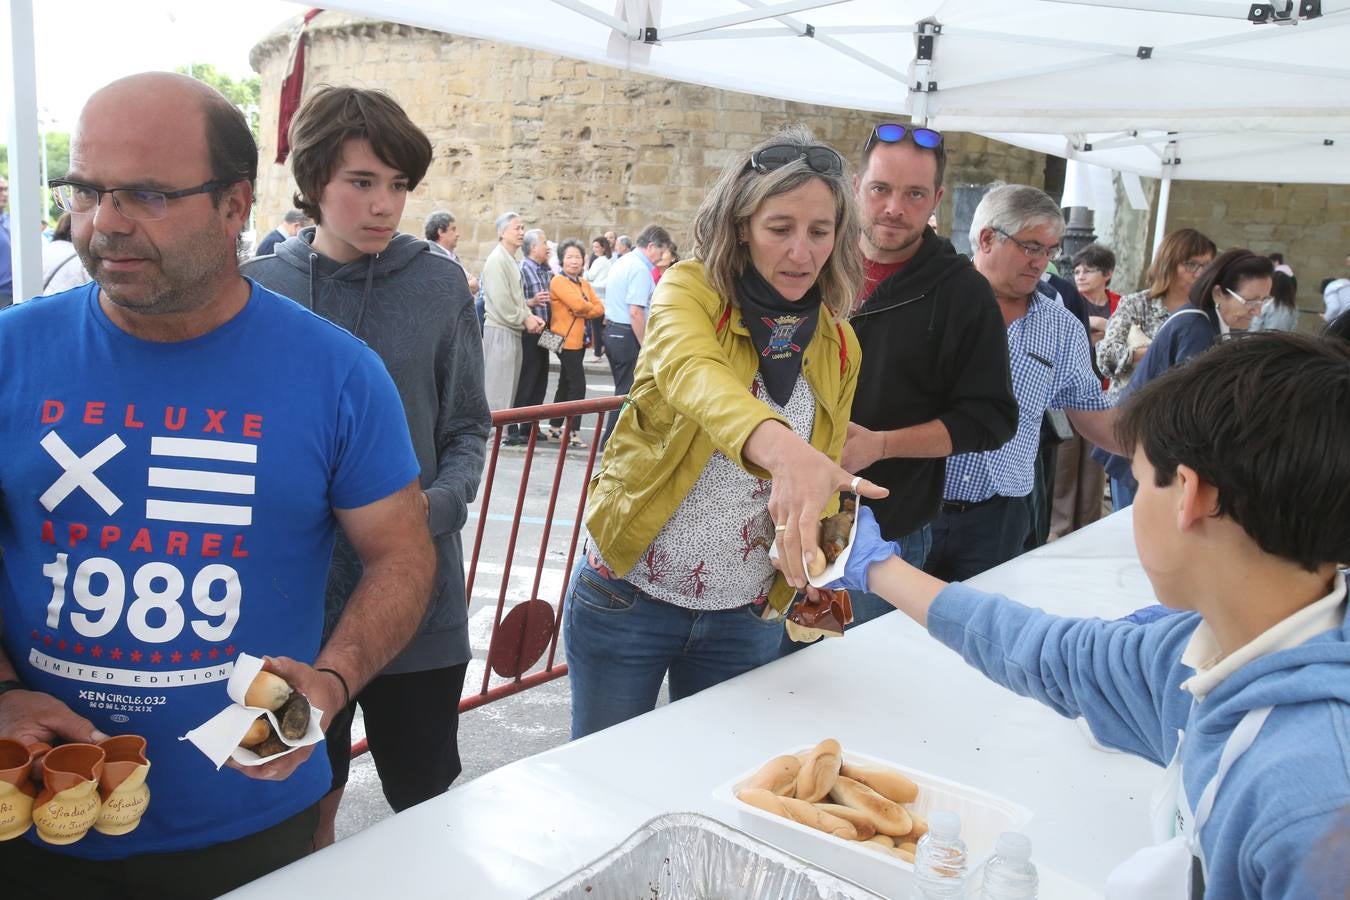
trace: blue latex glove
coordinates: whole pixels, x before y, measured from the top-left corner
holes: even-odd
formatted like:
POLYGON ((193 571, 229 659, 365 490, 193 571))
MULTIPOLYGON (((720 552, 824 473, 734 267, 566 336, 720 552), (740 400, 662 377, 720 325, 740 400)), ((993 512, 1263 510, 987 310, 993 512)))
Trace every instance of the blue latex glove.
POLYGON ((843 577, 829 584, 828 587, 868 591, 868 571, 871 565, 899 554, 900 550, 896 543, 883 540, 870 508, 859 505, 856 532, 850 550, 843 577))

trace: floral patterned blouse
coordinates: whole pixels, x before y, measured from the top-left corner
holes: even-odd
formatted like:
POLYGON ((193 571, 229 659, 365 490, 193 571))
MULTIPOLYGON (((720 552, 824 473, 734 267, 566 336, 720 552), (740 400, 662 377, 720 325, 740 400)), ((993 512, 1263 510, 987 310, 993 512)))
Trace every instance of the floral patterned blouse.
MULTIPOLYGON (((729 610, 766 599, 776 573, 767 555, 776 535, 767 507, 772 482, 753 476, 718 450, 710 459, 696 483, 625 579, 651 597, 691 610, 729 610)), ((809 442, 814 424, 816 398, 808 382, 800 374, 785 407, 778 406, 765 389, 758 373, 750 390, 776 413, 786 418, 796 435, 809 442)))
POLYGON ((1112 404, 1116 404, 1120 393, 1128 383, 1135 366, 1133 358, 1133 347, 1129 346, 1129 336, 1133 326, 1137 325, 1150 342, 1170 316, 1162 297, 1151 298, 1147 289, 1123 297, 1108 321, 1105 335, 1096 346, 1098 369, 1111 380, 1106 394, 1112 404))

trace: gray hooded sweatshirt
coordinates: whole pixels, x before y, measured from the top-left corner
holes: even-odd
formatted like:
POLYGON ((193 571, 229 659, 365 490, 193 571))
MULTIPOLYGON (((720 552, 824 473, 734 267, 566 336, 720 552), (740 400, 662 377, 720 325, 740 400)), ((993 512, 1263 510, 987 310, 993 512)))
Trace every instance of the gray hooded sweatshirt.
MULTIPOLYGON (((462 268, 430 249, 428 243, 407 234, 397 233, 384 252, 341 265, 312 250, 313 226, 275 247, 274 254, 249 260, 241 268, 245 275, 343 327, 374 349, 386 364, 403 402, 414 448, 421 467, 420 483, 429 501, 429 525, 438 560, 436 580, 426 618, 410 643, 383 671, 390 674, 422 671, 465 663, 470 659, 461 531, 480 482, 491 419, 483 388, 484 367, 477 319, 462 268)), ((339 530, 327 584, 325 636, 331 633, 363 570, 354 548, 339 530)))

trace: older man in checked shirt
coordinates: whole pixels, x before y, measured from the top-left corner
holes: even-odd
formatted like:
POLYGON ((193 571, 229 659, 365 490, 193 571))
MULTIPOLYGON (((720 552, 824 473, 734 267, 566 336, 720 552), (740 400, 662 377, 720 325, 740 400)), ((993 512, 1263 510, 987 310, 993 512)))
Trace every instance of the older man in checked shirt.
POLYGON ((1034 485, 1034 465, 1043 414, 1050 408, 1063 409, 1078 432, 1097 446, 1116 447, 1113 431, 1114 414, 1090 365, 1088 342, 1082 324, 1056 300, 1036 290, 1050 258, 1055 255, 1065 226, 1057 203, 1042 191, 1022 185, 1003 185, 987 194, 975 212, 970 235, 976 269, 990 282, 1007 328, 1010 370, 1019 412, 1017 434, 998 450, 954 455, 948 461, 941 515, 933 524, 932 548, 925 569, 948 582, 965 580, 1020 554, 1030 524, 1027 497, 1034 485))

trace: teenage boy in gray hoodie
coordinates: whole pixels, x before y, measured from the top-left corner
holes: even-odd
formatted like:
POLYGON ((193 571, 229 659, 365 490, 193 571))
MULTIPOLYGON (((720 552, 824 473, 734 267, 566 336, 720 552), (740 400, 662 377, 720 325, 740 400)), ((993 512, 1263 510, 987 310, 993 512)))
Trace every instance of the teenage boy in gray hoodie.
MULTIPOLYGON (((334 788, 323 801, 316 845, 333 842, 333 824, 349 769, 350 730, 355 703, 362 707, 369 744, 387 801, 398 812, 446 790, 461 770, 457 741, 458 705, 470 653, 460 532, 481 478, 490 419, 483 383, 484 368, 476 318, 463 270, 420 239, 396 231, 409 193, 424 176, 433 154, 430 142, 394 100, 383 92, 328 86, 311 95, 290 126, 291 167, 299 191, 294 202, 317 224, 280 244, 272 255, 245 264, 243 273, 350 331, 379 353, 399 389, 420 467, 423 501, 438 559, 437 577, 425 621, 406 649, 335 718, 326 735, 334 788)), ((335 623, 362 569, 353 548, 339 532, 326 590, 327 620, 335 623)))

